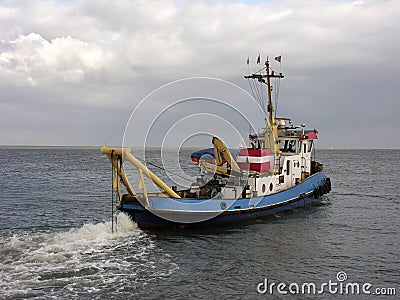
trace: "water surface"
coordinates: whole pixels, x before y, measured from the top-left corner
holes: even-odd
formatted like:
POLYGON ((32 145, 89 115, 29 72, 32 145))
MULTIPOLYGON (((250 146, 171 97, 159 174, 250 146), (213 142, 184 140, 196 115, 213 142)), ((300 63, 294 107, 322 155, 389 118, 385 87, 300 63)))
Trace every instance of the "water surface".
MULTIPOLYGON (((395 287, 399 293, 400 267, 398 250, 399 240, 400 207, 397 184, 400 150, 321 150, 317 152, 317 159, 324 163, 325 170, 332 181, 332 191, 320 205, 279 214, 266 219, 227 227, 197 230, 142 231, 123 214, 118 215, 118 231, 112 235, 110 222, 111 208, 111 170, 108 160, 96 149, 11 149, 1 148, 0 153, 0 206, 0 297, 7 299, 29 298, 46 299, 110 299, 134 298, 157 299, 161 298, 200 299, 230 298, 235 299, 271 299, 271 295, 257 294, 257 285, 266 278, 271 282, 299 283, 310 282, 320 283, 337 280, 337 272, 347 273, 347 282, 372 283, 374 287, 395 287)), ((198 172, 190 161, 190 151, 181 151, 180 166, 189 177, 198 172)), ((299 299, 311 298, 330 299, 355 297, 347 295, 334 295, 326 293, 321 296, 297 295, 299 299)), ((159 164, 159 151, 153 150, 146 154, 148 160, 159 164)), ((288 299, 292 295, 281 295, 275 291, 273 298, 288 299)), ((380 296, 379 299, 395 299, 397 296, 380 296)), ((152 169, 161 176, 166 175, 159 169, 152 169)), ((174 166, 174 160, 168 161, 168 154, 165 163, 174 166)), ((362 294, 359 299, 374 298, 362 294)), ((173 182, 175 176, 170 174, 169 183, 173 182)))

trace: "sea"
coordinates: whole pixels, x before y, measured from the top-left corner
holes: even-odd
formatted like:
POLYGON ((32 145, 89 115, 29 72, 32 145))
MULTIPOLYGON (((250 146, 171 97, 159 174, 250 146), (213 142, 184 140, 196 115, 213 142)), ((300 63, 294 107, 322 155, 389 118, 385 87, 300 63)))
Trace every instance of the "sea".
MULTIPOLYGON (((26 147, 1 147, 0 152, 0 299, 354 299, 400 299, 400 263, 400 215, 399 184, 400 150, 318 150, 315 155, 322 164, 332 183, 332 191, 317 205, 276 214, 264 219, 228 226, 204 229, 141 230, 122 212, 115 219, 111 187, 111 164, 98 148, 26 147), (112 233, 111 218, 115 224, 112 233)), ((190 178, 199 170, 190 160, 190 149, 180 149, 179 166, 190 178)), ((160 159, 160 149, 147 150, 146 158, 155 172, 162 172, 156 166, 160 159)), ((163 157, 168 163, 168 154, 163 157)))

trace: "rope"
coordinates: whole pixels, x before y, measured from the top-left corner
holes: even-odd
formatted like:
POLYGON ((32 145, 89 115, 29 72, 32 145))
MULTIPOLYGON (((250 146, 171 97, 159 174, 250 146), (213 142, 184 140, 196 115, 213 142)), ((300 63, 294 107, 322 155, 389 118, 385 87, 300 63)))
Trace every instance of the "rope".
POLYGON ((185 177, 177 173, 167 170, 164 168, 153 163, 149 162, 146 161, 138 157, 136 157, 137 159, 146 164, 148 164, 155 167, 160 169, 168 173, 168 172, 181 178, 187 180, 191 178, 185 177))
MULTIPOLYGON (((117 163, 119 170, 117 170, 117 176, 122 173, 122 158, 123 157, 119 156, 117 158, 117 163)), ((116 233, 118 230, 118 212, 116 212, 115 217, 115 221, 116 233)), ((120 196, 120 182, 118 177, 117 184, 117 191, 119 191, 118 194, 119 192, 118 196, 120 196)), ((120 201, 119 205, 121 205, 122 201, 122 199, 116 199, 116 204, 118 200, 120 201)), ((122 198, 122 195, 121 196, 122 198)))
MULTIPOLYGON (((111 205, 112 203, 111 216, 111 225, 112 233, 114 233, 114 191, 113 187, 114 179, 114 168, 113 163, 111 163, 112 167, 112 176, 111 193, 112 197, 111 205)), ((111 153, 111 162, 113 162, 113 150, 111 153)))
MULTIPOLYGON (((275 107, 276 105, 275 113, 277 112, 278 104, 279 95, 280 89, 280 81, 281 83, 280 79, 282 78, 275 78, 276 91, 275 96, 275 107)), ((279 65, 279 73, 281 73, 281 60, 280 58, 279 65)), ((281 59, 282 57, 282 52, 280 55, 281 59)))
POLYGON ((263 90, 263 85, 260 81, 261 98, 262 100, 261 106, 263 109, 264 113, 266 113, 265 104, 263 91, 264 89, 263 90))
POLYGON ((274 78, 274 85, 275 87, 274 92, 275 108, 275 118, 277 114, 278 104, 278 99, 277 95, 278 93, 278 89, 277 78, 274 78))
POLYGON ((253 81, 251 81, 251 83, 255 92, 256 96, 257 97, 255 97, 259 104, 261 102, 259 92, 258 94, 258 89, 257 84, 253 81))
POLYGON ((261 97, 258 90, 257 84, 249 79, 248 80, 249 84, 254 98, 259 104, 263 109, 265 112, 265 106, 261 97))
POLYGON ((250 86, 251 92, 253 96, 253 97, 259 104, 259 99, 258 99, 256 94, 253 90, 253 87, 251 83, 250 79, 248 79, 248 82, 250 86))
MULTIPOLYGON (((264 113, 267 113, 266 108, 266 104, 264 100, 263 84, 261 81, 259 86, 257 86, 257 83, 253 81, 249 81, 251 80, 248 78, 247 78, 250 88, 252 94, 254 99, 255 99, 262 109, 264 113)), ((264 67, 254 73, 258 73, 262 71, 265 67, 264 67)), ((248 70, 250 75, 250 69, 248 65, 248 70)))

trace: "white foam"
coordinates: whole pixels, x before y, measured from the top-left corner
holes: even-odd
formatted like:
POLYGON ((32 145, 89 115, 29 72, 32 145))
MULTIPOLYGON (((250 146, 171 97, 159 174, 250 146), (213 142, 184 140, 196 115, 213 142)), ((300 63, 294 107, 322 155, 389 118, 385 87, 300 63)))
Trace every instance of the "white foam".
POLYGON ((66 232, 46 234, 28 235, 15 235, 10 238, 4 247, 9 248, 10 252, 14 249, 17 253, 21 251, 24 255, 20 258, 29 262, 46 261, 61 262, 70 258, 76 251, 90 253, 97 251, 101 251, 101 248, 111 242, 125 237, 143 234, 143 232, 137 228, 136 224, 132 222, 128 216, 124 214, 119 214, 117 228, 116 232, 111 233, 111 222, 105 222, 96 224, 88 223, 79 228, 70 230, 66 232))
POLYGON ((134 236, 142 233, 142 231, 137 228, 137 226, 127 215, 120 213, 117 218, 118 222, 114 232, 111 231, 111 222, 106 222, 95 224, 88 223, 77 229, 72 229, 67 232, 56 234, 53 238, 53 243, 61 248, 61 250, 67 250, 76 248, 80 248, 85 245, 91 245, 94 243, 101 243, 112 240, 117 240, 127 236, 134 236))
MULTIPOLYGON (((93 291, 97 289, 95 285, 102 285, 106 282, 111 282, 118 278, 125 280, 135 274, 135 270, 139 267, 148 268, 148 272, 156 273, 153 269, 158 262, 158 257, 150 257, 155 246, 154 241, 124 214, 119 214, 116 233, 111 233, 111 222, 106 222, 95 224, 88 223, 79 228, 73 229, 66 232, 54 233, 17 234, 5 240, 0 242, 0 290, 5 291, 0 294, 9 297, 20 295, 29 295, 29 290, 36 290, 41 286, 61 285, 60 293, 93 291)), ((169 260, 162 262, 162 269, 166 268, 167 273, 177 268, 169 260)))

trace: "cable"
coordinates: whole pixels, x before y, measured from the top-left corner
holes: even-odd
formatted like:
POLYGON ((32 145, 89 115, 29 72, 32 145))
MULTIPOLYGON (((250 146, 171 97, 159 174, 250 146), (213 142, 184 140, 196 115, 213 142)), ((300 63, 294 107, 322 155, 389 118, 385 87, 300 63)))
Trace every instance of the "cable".
POLYGON ((264 113, 266 113, 265 104, 264 96, 263 92, 264 88, 263 90, 263 85, 260 81, 260 89, 261 93, 262 105, 261 105, 263 109, 264 113))
MULTIPOLYGON (((111 163, 112 167, 112 175, 111 192, 111 196, 112 201, 111 202, 112 206, 111 213, 111 225, 112 233, 114 233, 114 190, 113 186, 114 180, 114 168, 113 163, 111 163)), ((113 162, 113 157, 114 153, 112 150, 111 155, 111 162, 113 162)))
POLYGON ((253 90, 253 89, 250 79, 248 79, 248 81, 251 91, 252 94, 254 99, 259 103, 259 101, 256 96, 253 90))
POLYGON ((252 81, 251 83, 252 89, 253 94, 257 94, 256 95, 256 99, 259 104, 264 110, 265 112, 265 106, 264 108, 263 102, 260 95, 258 90, 257 83, 252 81), (254 88, 255 92, 255 93, 253 91, 254 88))
POLYGON ((174 172, 167 170, 166 169, 162 167, 157 165, 150 162, 148 162, 138 157, 135 157, 139 160, 146 164, 148 164, 155 167, 160 169, 163 170, 168 173, 168 172, 179 177, 183 179, 188 180, 188 178, 174 172))

